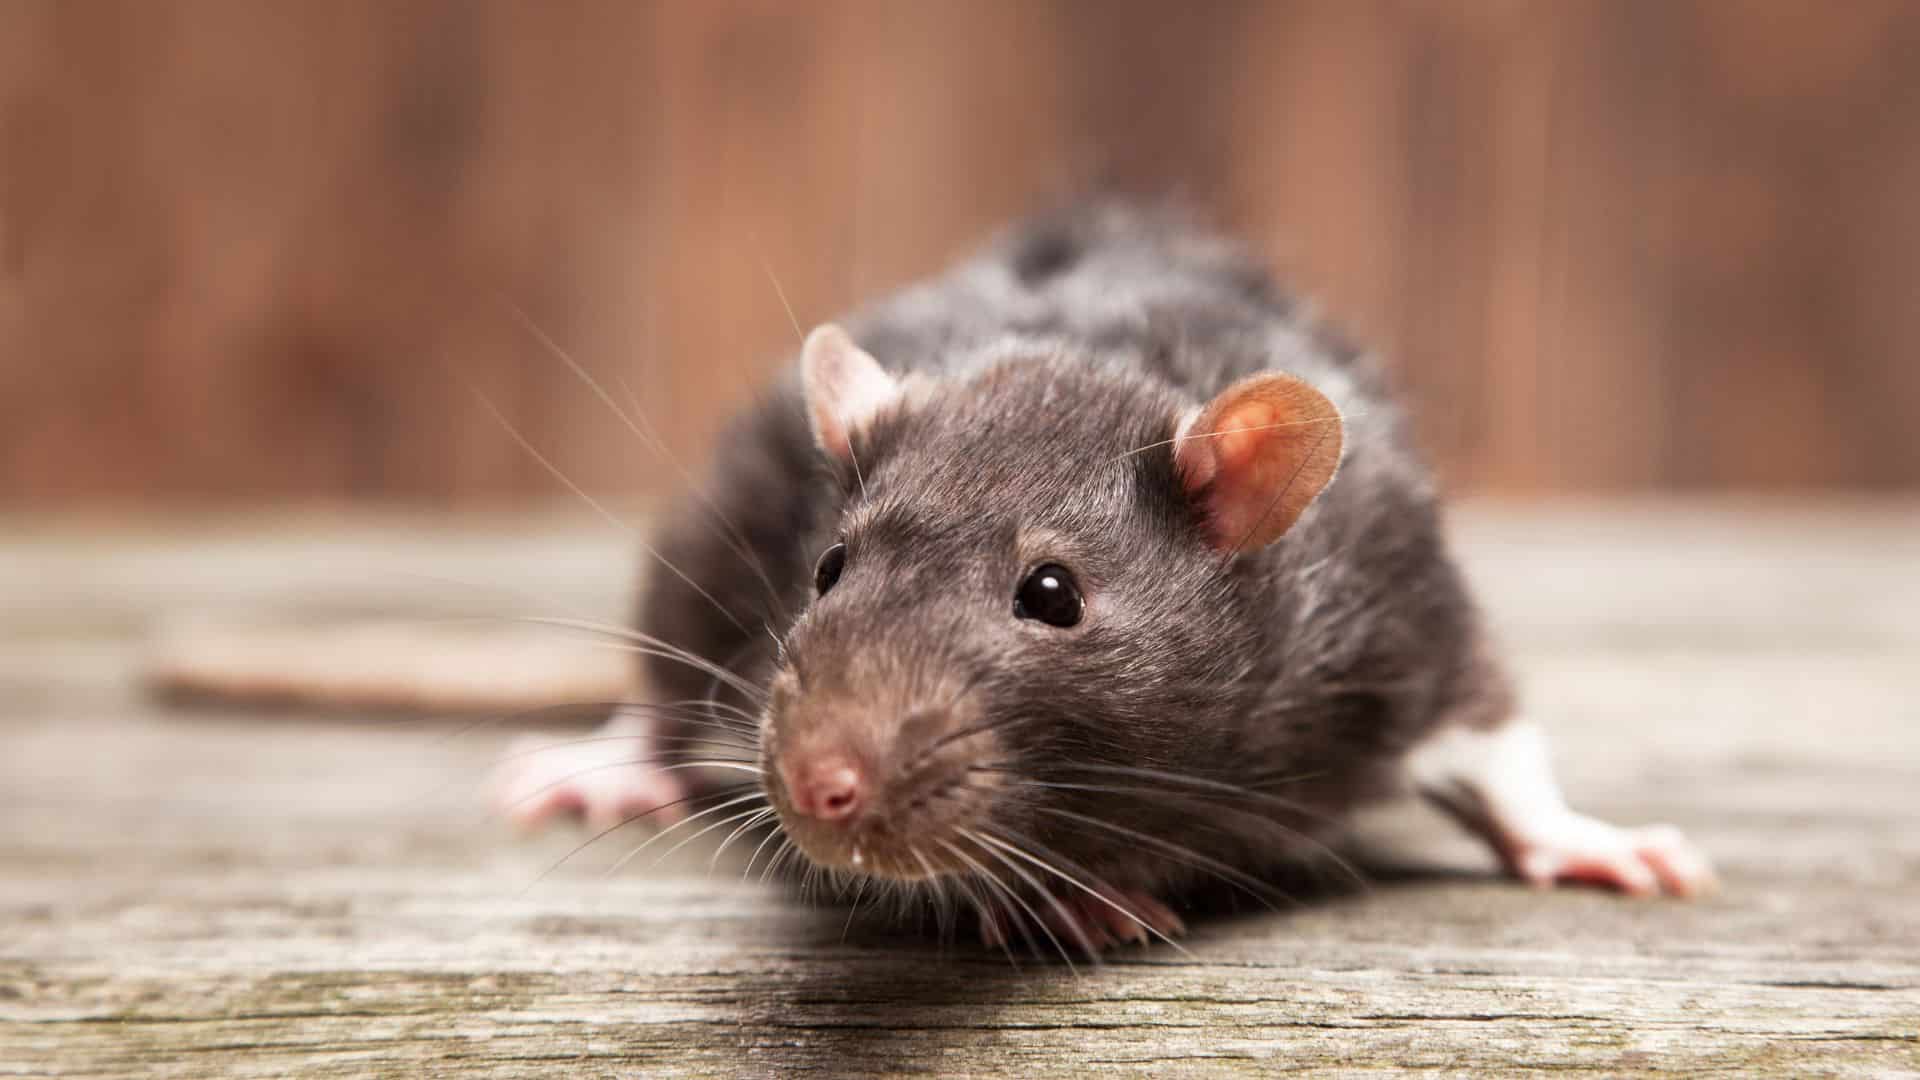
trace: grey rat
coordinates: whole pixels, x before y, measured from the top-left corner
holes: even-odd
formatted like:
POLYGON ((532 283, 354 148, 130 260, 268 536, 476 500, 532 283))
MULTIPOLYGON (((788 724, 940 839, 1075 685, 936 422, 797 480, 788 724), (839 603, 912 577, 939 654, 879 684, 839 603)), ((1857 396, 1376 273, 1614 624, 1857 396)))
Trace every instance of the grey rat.
POLYGON ((1517 718, 1509 682, 1443 534, 1436 488, 1372 359, 1316 326, 1243 250, 1171 212, 1102 202, 1017 225, 973 259, 808 336, 798 359, 724 435, 709 481, 661 530, 638 614, 644 685, 653 701, 711 702, 703 719, 672 708, 615 719, 619 742, 519 760, 505 799, 528 822, 571 809, 608 823, 685 800, 689 773, 665 765, 677 746, 747 726, 768 813, 811 865, 974 901, 990 936, 1036 920, 1088 949, 1180 930, 1174 907, 1207 877, 1253 884, 1276 863, 1314 850, 1356 807, 1413 788, 1485 838, 1513 874, 1538 884, 1581 879, 1639 893, 1695 894, 1713 883, 1707 861, 1671 827, 1620 829, 1570 810, 1553 782, 1540 729, 1517 718))

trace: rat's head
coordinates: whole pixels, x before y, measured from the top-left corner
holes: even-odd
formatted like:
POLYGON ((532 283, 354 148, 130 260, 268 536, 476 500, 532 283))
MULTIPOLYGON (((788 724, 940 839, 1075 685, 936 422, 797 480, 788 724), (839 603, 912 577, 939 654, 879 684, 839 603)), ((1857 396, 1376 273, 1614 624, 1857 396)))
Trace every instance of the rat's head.
POLYGON ((1307 384, 1279 373, 1250 377, 1199 406, 1132 370, 1091 359, 1013 351, 963 377, 895 379, 836 326, 815 330, 803 348, 802 373, 812 431, 844 494, 818 545, 814 599, 789 632, 766 715, 761 749, 768 793, 792 838, 815 863, 904 880, 961 872, 992 855, 980 838, 1049 837, 1055 851, 1075 850, 1060 828, 1088 794, 1084 767, 1195 769, 1217 764, 1230 730, 1235 687, 1272 635, 1242 560, 1282 536, 1333 477, 1342 444, 1338 412, 1307 384))

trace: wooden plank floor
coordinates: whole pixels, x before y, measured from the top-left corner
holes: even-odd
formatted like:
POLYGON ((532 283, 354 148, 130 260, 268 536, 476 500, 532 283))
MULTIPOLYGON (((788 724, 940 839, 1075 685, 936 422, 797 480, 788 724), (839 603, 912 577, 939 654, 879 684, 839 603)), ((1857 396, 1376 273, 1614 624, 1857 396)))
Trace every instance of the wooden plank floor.
POLYGON ((631 571, 624 541, 587 525, 309 518, 189 522, 0 522, 0 1074, 43 1075, 852 1075, 910 1070, 956 1075, 1192 1074, 1319 1069, 1699 1071, 1865 1074, 1920 1070, 1920 513, 1907 506, 1470 507, 1456 528, 1578 804, 1621 820, 1680 823, 1719 860, 1725 891, 1700 903, 1634 902, 1580 889, 1541 895, 1484 875, 1481 853, 1417 808, 1383 814, 1362 831, 1372 864, 1423 868, 1283 911, 1199 921, 1187 948, 1125 952, 1098 970, 1022 965, 964 942, 943 946, 847 922, 844 910, 809 909, 693 855, 647 873, 602 874, 630 843, 602 842, 539 881, 578 833, 517 840, 484 814, 483 776, 508 735, 496 725, 454 736, 455 723, 155 707, 133 681, 143 643, 160 617, 188 609, 320 617, 347 612, 621 612, 631 571))

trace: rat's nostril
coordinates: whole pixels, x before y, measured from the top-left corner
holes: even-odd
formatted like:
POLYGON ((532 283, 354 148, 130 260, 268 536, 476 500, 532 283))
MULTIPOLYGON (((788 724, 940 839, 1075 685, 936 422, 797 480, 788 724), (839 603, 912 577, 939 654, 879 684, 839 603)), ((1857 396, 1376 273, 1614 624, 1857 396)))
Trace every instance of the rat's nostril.
POLYGON ((837 817, 849 812, 855 807, 857 800, 857 791, 852 785, 843 785, 822 793, 821 808, 827 815, 837 817))
POLYGON ((864 800, 864 779, 859 770, 842 758, 815 762, 803 768, 790 786, 791 801, 798 813, 824 821, 839 821, 849 818, 859 811, 864 800))
POLYGON ((824 820, 840 820, 850 816, 860 807, 862 784, 860 774, 850 766, 843 763, 835 763, 815 770, 812 777, 814 815, 824 820))

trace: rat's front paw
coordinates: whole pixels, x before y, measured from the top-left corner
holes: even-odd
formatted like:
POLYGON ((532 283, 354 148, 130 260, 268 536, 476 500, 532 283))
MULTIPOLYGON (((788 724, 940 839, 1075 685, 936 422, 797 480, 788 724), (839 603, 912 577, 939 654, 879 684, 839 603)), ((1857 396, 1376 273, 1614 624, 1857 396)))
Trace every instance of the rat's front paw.
POLYGON ((1079 891, 1032 904, 1044 923, 1044 930, 1032 928, 1026 911, 1016 915, 1005 909, 981 911, 981 936, 990 947, 1003 947, 1009 943, 1009 934, 1030 939, 1030 943, 1043 948, 1050 942, 1093 956, 1124 943, 1145 944, 1151 939, 1169 940, 1185 933, 1184 921, 1163 903, 1145 892, 1102 890, 1099 898, 1079 891))
POLYGON ((675 773, 662 770, 651 758, 655 753, 652 739, 598 736, 568 741, 549 742, 534 738, 517 739, 494 775, 494 801, 498 810, 524 832, 536 829, 556 817, 584 818, 590 828, 604 829, 650 814, 663 819, 674 813, 688 792, 687 782, 675 773))
POLYGON ((1670 824, 1625 829, 1578 813, 1567 812, 1542 823, 1531 824, 1523 835, 1508 835, 1502 845, 1504 860, 1515 875, 1541 888, 1560 882, 1581 882, 1611 887, 1632 895, 1651 895, 1662 891, 1683 898, 1711 891, 1717 882, 1708 859, 1670 824))

